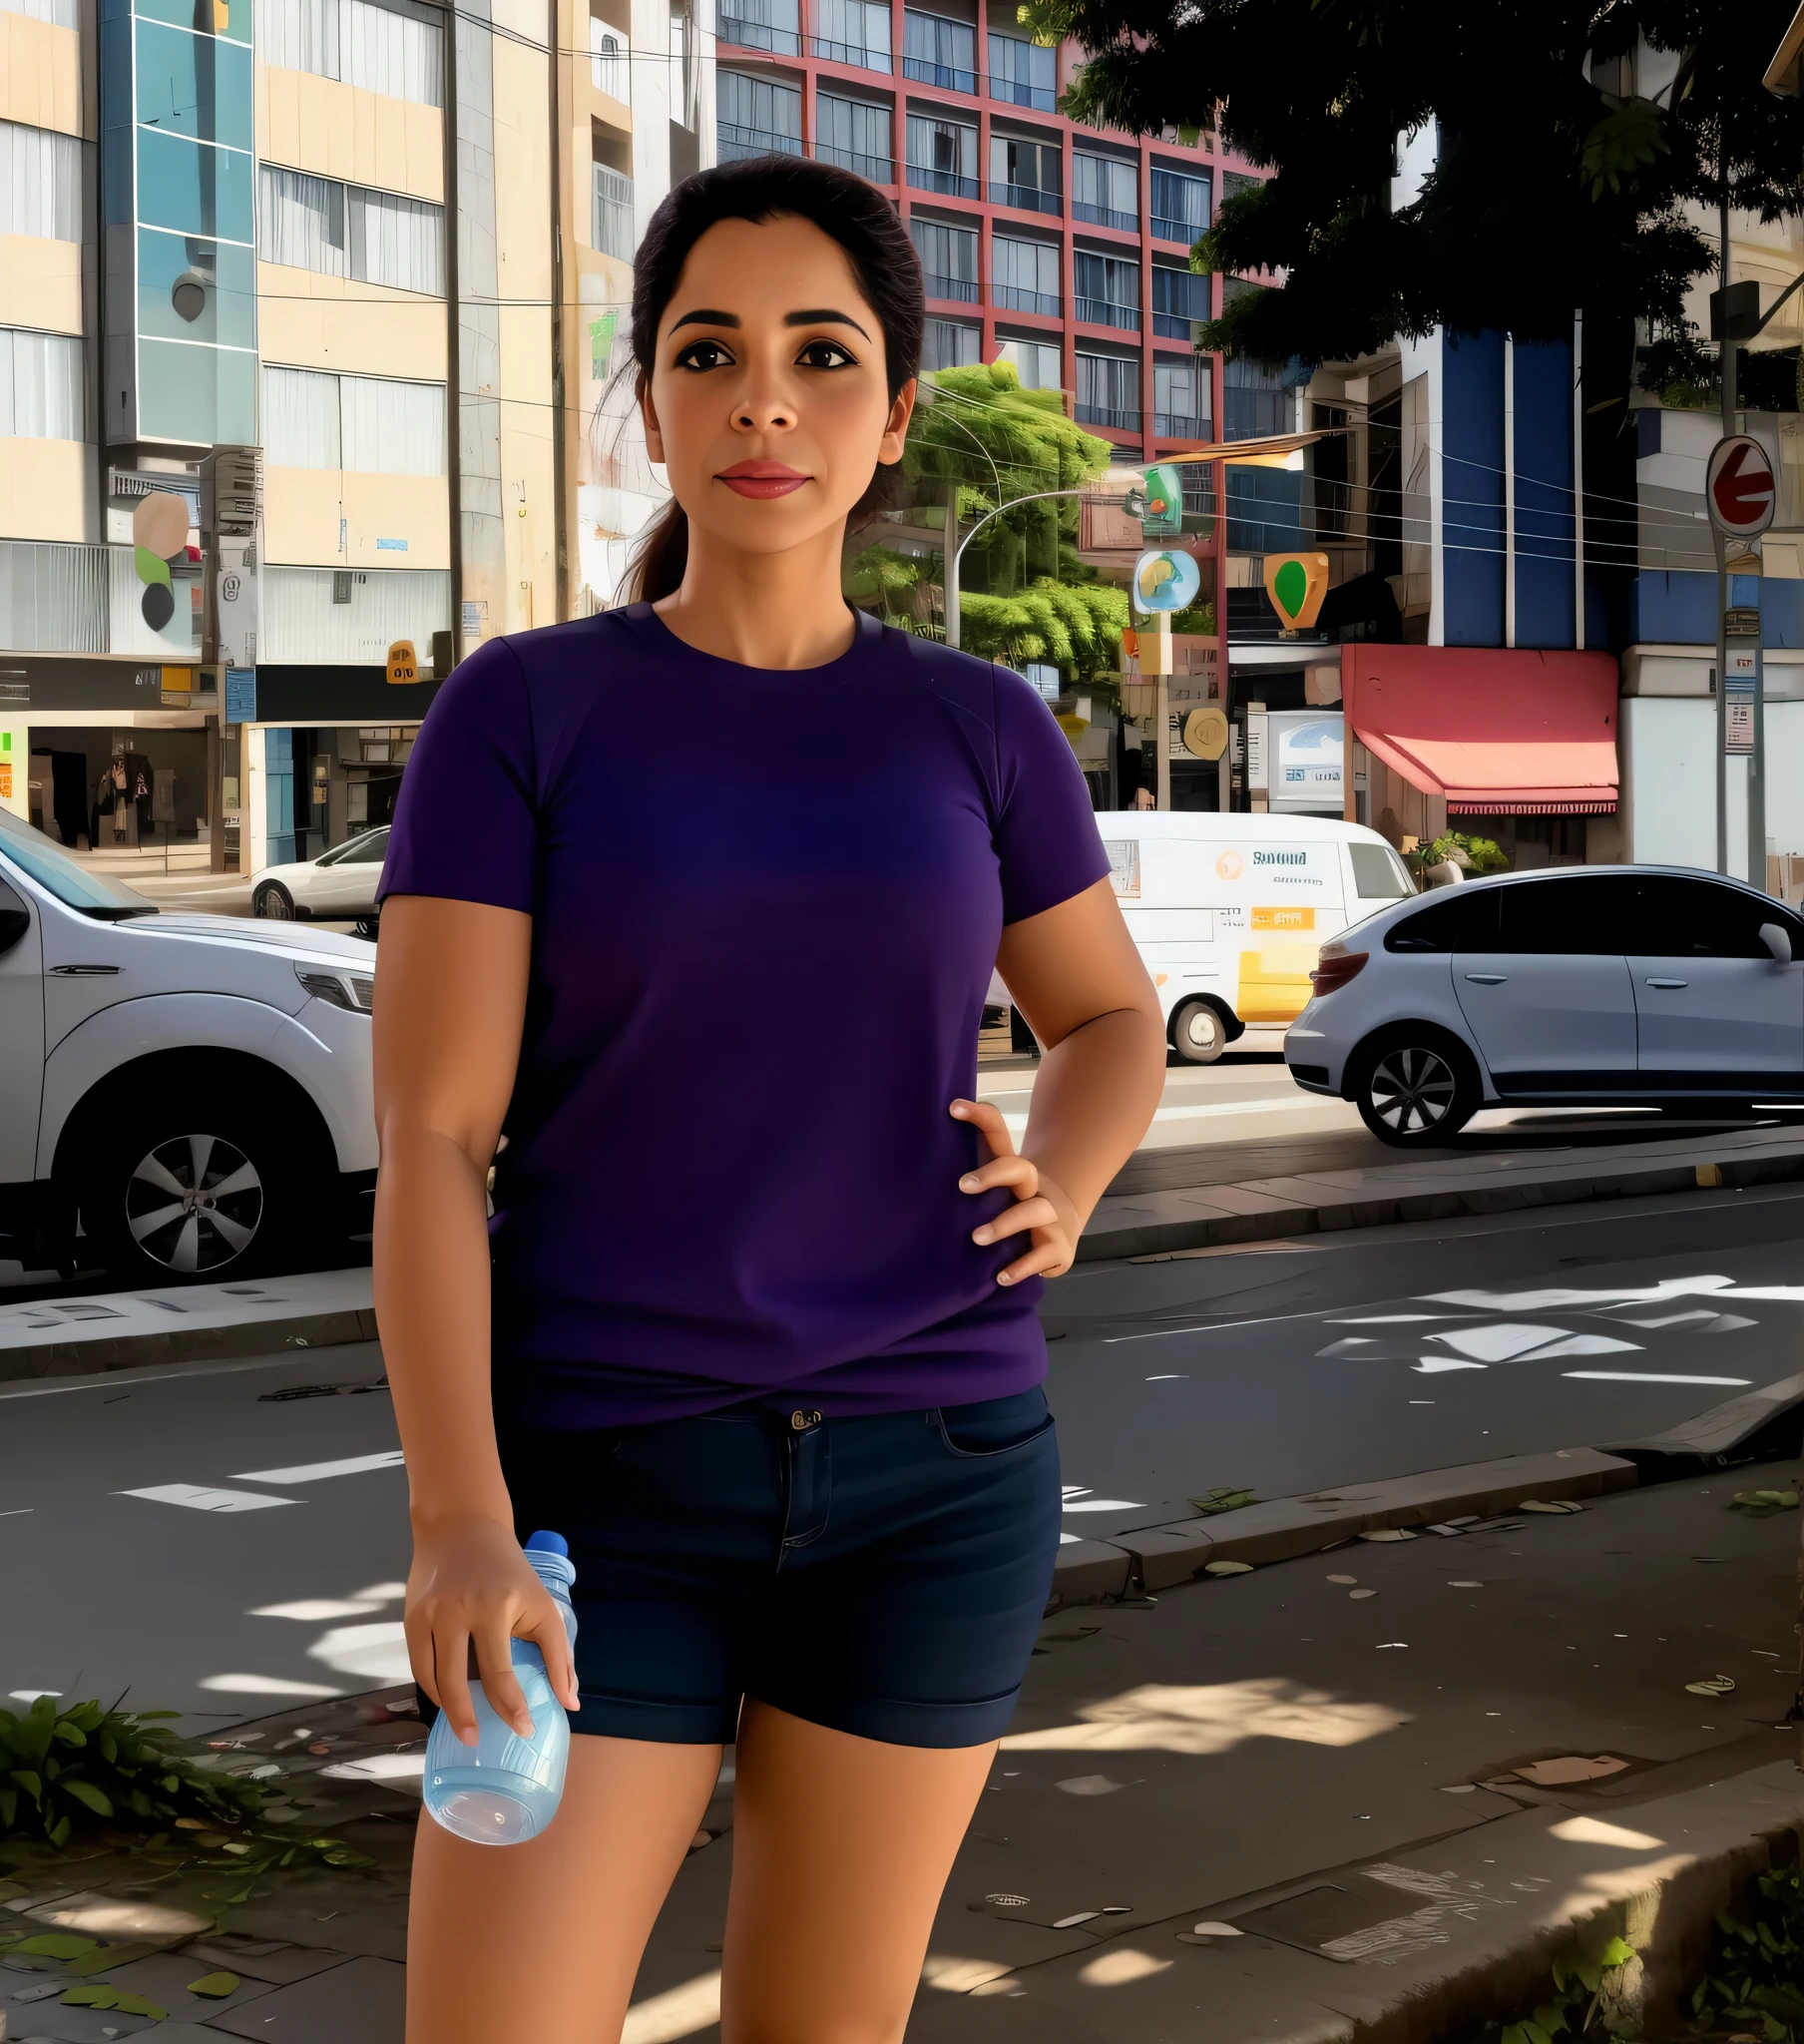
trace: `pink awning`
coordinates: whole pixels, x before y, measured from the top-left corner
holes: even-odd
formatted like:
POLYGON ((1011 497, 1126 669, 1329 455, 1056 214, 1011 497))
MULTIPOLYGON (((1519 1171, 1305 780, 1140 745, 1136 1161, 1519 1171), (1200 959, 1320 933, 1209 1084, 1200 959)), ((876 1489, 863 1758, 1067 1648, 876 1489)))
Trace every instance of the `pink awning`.
POLYGON ((1444 796, 1450 813, 1591 813, 1612 811, 1617 805, 1616 664, 1608 654, 1582 652, 1355 645, 1343 647, 1343 699, 1349 725, 1371 754, 1423 792, 1444 796))

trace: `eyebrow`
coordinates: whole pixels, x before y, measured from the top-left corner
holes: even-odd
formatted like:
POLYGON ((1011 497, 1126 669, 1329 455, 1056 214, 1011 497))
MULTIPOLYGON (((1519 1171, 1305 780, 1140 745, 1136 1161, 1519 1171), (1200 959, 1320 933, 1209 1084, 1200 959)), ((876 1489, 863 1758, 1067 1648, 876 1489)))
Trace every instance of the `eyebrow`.
MULTIPOLYGON (((796 310, 786 315, 783 322, 786 327, 793 328, 825 323, 834 323, 848 326, 868 340, 870 336, 865 328, 849 315, 831 308, 796 310)), ((673 322, 672 333, 690 324, 710 325, 737 330, 743 326, 738 315, 722 310, 704 308, 685 313, 673 322)))

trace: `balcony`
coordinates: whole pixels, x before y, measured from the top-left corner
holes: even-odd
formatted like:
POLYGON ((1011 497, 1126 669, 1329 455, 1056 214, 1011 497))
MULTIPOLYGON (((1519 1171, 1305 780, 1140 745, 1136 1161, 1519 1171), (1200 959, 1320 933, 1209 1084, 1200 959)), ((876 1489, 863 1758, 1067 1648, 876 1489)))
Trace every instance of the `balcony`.
POLYGON ((979 181, 952 172, 910 162, 907 167, 907 183, 912 188, 944 196, 976 200, 981 196, 979 181))
POLYGON ((808 37, 808 54, 819 60, 890 75, 893 68, 890 49, 847 44, 817 37, 808 37))
POLYGON ((1129 234, 1138 234, 1138 223, 1136 215, 1119 212, 1087 202, 1074 200, 1071 211, 1073 220, 1129 234))
POLYGON ((1184 415, 1159 412, 1154 414, 1154 433, 1156 438, 1191 440, 1205 442, 1210 440, 1210 421, 1184 415))
POLYGON ((1080 322, 1138 332, 1141 324, 1139 307, 1105 299, 1080 295, 1076 299, 1076 317, 1080 322))
POLYGON ((929 59, 905 55, 903 62, 904 78, 945 89, 974 95, 977 90, 977 80, 975 72, 929 59))
MULTIPOLYGON (((1194 319, 1155 309, 1152 316, 1152 329, 1155 335, 1177 339, 1189 342, 1193 340, 1194 319)), ((1208 315, 1204 313, 1197 316, 1205 319, 1208 315)))
POLYGON ((817 142, 814 153, 817 159, 848 170, 875 185, 892 185, 895 181, 895 165, 892 157, 872 155, 817 142))
POLYGON ((1049 113, 1057 111, 1057 94, 1055 90, 1034 86, 992 74, 989 83, 990 97, 995 101, 1049 113))
POLYGON ((1006 183, 992 182, 989 186, 989 200, 992 204, 1059 217, 1062 213, 1062 195, 1058 192, 1006 183))
POLYGON ((924 274, 925 295, 930 299, 971 303, 978 303, 979 289, 976 281, 928 272, 924 274))
POLYGON ((999 309, 1028 313, 1051 318, 1059 318, 1061 310, 1060 296, 1012 285, 995 286, 994 295, 999 309))
POLYGON ((803 148, 799 138, 721 122, 717 126, 717 158, 722 163, 747 160, 770 154, 803 155, 803 148))
POLYGON ((628 263, 633 260, 636 245, 634 221, 634 190, 632 180, 600 164, 593 165, 592 219, 592 248, 628 263))
POLYGON ((798 56, 801 51, 801 38, 794 30, 776 27, 723 13, 718 18, 717 36, 720 43, 777 55, 798 56))
POLYGON ((1077 423, 1100 426, 1114 430, 1136 433, 1140 431, 1141 413, 1136 409, 1121 409, 1084 403, 1080 401, 1073 406, 1077 423))
POLYGON ((945 89, 974 95, 977 91, 975 34, 970 25, 914 8, 904 9, 904 40, 903 75, 908 79, 945 89))

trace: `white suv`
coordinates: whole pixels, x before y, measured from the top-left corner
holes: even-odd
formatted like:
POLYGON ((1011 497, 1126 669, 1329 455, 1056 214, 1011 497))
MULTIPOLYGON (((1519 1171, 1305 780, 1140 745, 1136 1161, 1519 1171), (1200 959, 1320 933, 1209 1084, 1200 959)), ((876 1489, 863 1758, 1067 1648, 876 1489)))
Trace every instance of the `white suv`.
POLYGON ((129 888, 87 871, 45 835, 0 807, 0 1255, 31 1268, 102 1268, 123 1284, 213 1279, 298 1265, 365 1229, 377 1158, 371 1091, 372 948, 358 939, 218 916, 165 913, 129 888))
POLYGON ((1650 1106, 1742 1110, 1754 1104, 1804 1101, 1804 923, 1793 909, 1739 882, 1689 868, 1628 867, 1555 870, 1459 885, 1372 915, 1321 948, 1312 998, 1286 1036, 1285 1057, 1292 1076, 1304 1089, 1352 1100, 1373 1133, 1391 1145, 1419 1148, 1447 1141, 1483 1106, 1650 1106))

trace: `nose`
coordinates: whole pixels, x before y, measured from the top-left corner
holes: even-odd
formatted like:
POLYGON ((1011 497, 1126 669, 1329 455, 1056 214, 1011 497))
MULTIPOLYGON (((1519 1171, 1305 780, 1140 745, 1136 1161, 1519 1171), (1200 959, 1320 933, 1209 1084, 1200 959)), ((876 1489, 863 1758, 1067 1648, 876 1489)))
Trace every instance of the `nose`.
POLYGON ((795 425, 795 410, 789 392, 773 387, 756 387, 742 390, 734 406, 733 423, 737 431, 752 432, 789 429, 795 425))

